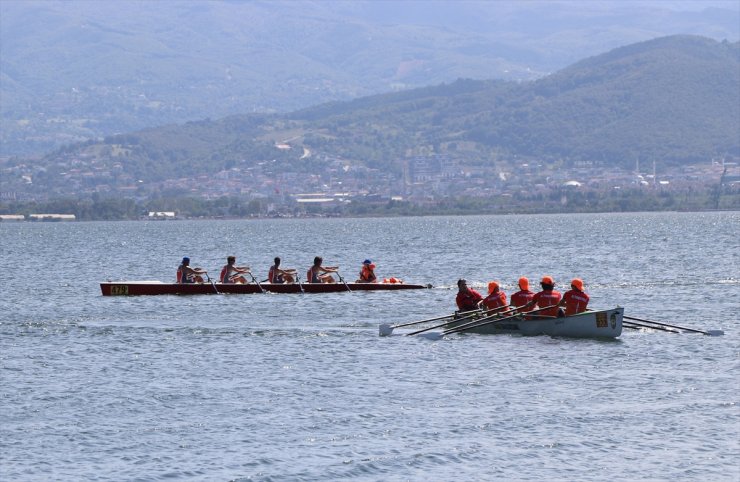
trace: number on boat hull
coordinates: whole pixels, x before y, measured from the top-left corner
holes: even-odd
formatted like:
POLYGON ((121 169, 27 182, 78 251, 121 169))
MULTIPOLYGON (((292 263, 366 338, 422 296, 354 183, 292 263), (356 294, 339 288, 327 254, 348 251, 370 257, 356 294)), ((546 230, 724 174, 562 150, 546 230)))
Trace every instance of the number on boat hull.
POLYGON ((596 313, 596 327, 599 328, 608 328, 608 323, 607 314, 604 312, 598 312, 600 313, 596 313))
POLYGON ((128 295, 129 293, 128 285, 112 285, 111 288, 111 295, 115 296, 120 295, 128 295))

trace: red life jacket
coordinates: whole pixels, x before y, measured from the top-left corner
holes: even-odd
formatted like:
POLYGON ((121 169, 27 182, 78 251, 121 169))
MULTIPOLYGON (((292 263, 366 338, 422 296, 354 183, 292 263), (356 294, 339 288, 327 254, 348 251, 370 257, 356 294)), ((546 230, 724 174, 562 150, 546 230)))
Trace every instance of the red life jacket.
POLYGON ((488 309, 493 309, 501 307, 506 306, 507 302, 507 298, 505 292, 500 291, 489 294, 483 301, 484 306, 488 309))
POLYGON ((565 315, 568 316, 586 311, 589 300, 589 296, 584 292, 574 289, 573 289, 566 292, 563 297, 565 301, 565 315))
POLYGON ((533 299, 535 301, 538 308, 546 308, 551 306, 554 308, 543 310, 538 312, 539 315, 552 316, 558 316, 558 305, 562 298, 562 296, 560 292, 553 290, 551 291, 541 291, 534 295, 533 299))
POLYGON ((456 299, 456 303, 460 311, 469 311, 477 309, 477 303, 483 299, 481 295, 476 290, 469 289, 466 293, 458 292, 456 299))
POLYGON ((362 281, 369 282, 373 282, 377 280, 376 276, 372 270, 366 266, 363 266, 363 267, 360 273, 360 278, 362 281))
POLYGON ((510 304, 515 307, 523 306, 530 302, 534 298, 534 293, 528 290, 520 290, 512 295, 510 304))

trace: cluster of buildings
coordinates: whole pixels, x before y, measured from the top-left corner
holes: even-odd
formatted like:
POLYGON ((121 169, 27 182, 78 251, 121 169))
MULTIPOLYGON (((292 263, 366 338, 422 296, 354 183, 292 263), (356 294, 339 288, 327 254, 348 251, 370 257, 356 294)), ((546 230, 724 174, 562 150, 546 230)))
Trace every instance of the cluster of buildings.
POLYGON ((27 216, 20 214, 0 214, 0 222, 10 222, 33 221, 35 222, 40 221, 49 222, 72 221, 76 221, 76 216, 73 214, 53 214, 50 213, 46 214, 30 214, 27 216))
POLYGON ((389 169, 373 168, 331 156, 311 160, 314 166, 320 165, 320 172, 299 170, 296 164, 275 160, 254 163, 244 160, 217 173, 192 177, 174 177, 157 182, 136 178, 127 172, 124 159, 106 163, 90 159, 71 158, 54 166, 54 170, 24 164, 0 168, 0 200, 31 200, 40 201, 58 198, 95 196, 144 200, 159 197, 194 197, 211 200, 226 197, 264 200, 270 211, 278 211, 288 206, 334 206, 351 202, 384 203, 391 201, 406 201, 423 205, 449 198, 480 198, 509 197, 515 200, 547 195, 569 189, 596 193, 640 186, 647 188, 673 191, 710 188, 718 184, 740 186, 740 173, 737 160, 715 159, 700 165, 671 167, 658 163, 650 163, 644 172, 636 162, 634 169, 584 162, 571 165, 512 159, 473 164, 449 155, 428 155, 412 157, 389 164, 389 169))

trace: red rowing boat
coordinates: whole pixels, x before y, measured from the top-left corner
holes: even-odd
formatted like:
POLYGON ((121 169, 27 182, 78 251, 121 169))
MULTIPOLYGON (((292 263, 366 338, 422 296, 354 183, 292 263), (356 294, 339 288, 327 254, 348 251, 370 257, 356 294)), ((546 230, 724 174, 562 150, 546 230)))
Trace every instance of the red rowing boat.
POLYGON ((425 285, 398 283, 330 283, 312 284, 304 283, 278 284, 264 283, 256 284, 252 283, 246 284, 198 283, 188 284, 166 283, 158 281, 121 281, 117 282, 101 282, 100 285, 103 296, 169 295, 231 294, 253 294, 265 292, 280 293, 327 293, 353 291, 388 291, 432 288, 431 284, 425 285))

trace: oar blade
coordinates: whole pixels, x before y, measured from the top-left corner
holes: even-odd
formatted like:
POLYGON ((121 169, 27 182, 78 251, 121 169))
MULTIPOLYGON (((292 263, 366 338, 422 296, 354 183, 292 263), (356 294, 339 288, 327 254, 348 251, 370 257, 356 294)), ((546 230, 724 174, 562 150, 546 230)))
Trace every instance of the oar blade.
POLYGON ((722 336, 724 335, 724 331, 722 330, 708 330, 705 334, 708 336, 722 336))
POLYGON ((389 324, 380 324, 379 327, 379 336, 389 336, 393 333, 394 327, 389 324))

